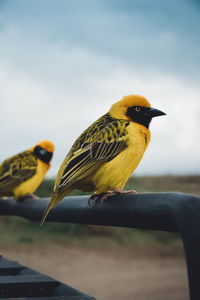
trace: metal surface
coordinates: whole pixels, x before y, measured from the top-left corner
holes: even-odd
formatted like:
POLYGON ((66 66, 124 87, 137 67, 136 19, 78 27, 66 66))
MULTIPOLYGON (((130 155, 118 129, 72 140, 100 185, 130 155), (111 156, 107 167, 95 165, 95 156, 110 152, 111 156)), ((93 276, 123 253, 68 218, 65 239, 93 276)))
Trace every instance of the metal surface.
POLYGON ((0 299, 19 299, 23 300, 28 299, 28 300, 39 299, 43 300, 47 299, 56 300, 95 300, 95 298, 89 296, 75 289, 47 276, 21 265, 16 262, 0 257, 0 299))
MULTIPOLYGON (((100 201, 92 201, 91 207, 88 204, 88 196, 80 196, 68 197, 62 200, 50 213, 46 221, 57 222, 63 222, 87 224, 128 227, 166 231, 173 232, 178 232, 182 237, 185 249, 187 263, 191 300, 199 300, 200 298, 200 215, 200 198, 191 195, 179 193, 148 193, 150 194, 121 195, 110 198, 102 205, 100 201)), ((40 221, 44 210, 48 203, 47 199, 28 199, 21 203, 17 203, 10 199, 6 200, 0 200, 0 214, 5 215, 11 215, 20 216, 31 220, 40 221)))

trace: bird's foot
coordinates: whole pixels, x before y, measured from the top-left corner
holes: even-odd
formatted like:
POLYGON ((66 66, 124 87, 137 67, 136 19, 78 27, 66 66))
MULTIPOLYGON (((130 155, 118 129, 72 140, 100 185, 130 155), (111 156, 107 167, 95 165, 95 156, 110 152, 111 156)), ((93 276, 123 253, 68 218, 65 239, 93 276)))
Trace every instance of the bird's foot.
POLYGON ((27 194, 26 197, 28 198, 39 199, 39 197, 34 194, 27 194))
POLYGON ((27 199, 31 199, 30 198, 34 199, 38 199, 39 197, 33 194, 27 194, 23 196, 22 196, 17 199, 17 202, 21 202, 27 199))
POLYGON ((116 188, 111 188, 110 190, 117 194, 136 194, 138 193, 134 190, 124 190, 116 188))
POLYGON ((98 193, 94 194, 91 196, 90 197, 88 200, 88 203, 90 207, 91 205, 91 200, 94 200, 96 198, 101 198, 101 204, 103 204, 104 200, 105 200, 109 197, 116 195, 117 193, 110 191, 112 192, 98 193))
POLYGON ((118 193, 113 191, 110 191, 103 193, 99 195, 101 198, 100 202, 101 200, 101 204, 103 204, 105 200, 106 200, 110 197, 112 197, 118 194, 118 193))
POLYGON ((88 200, 88 205, 91 206, 91 201, 95 199, 97 197, 98 197, 99 194, 93 194, 93 196, 92 194, 88 200))
POLYGON ((101 193, 97 194, 97 193, 92 195, 88 200, 89 207, 91 204, 91 200, 94 200, 96 198, 101 198, 101 204, 105 203, 104 202, 104 200, 106 200, 110 197, 112 197, 119 194, 136 194, 138 193, 134 190, 123 190, 116 188, 110 188, 108 192, 101 193))

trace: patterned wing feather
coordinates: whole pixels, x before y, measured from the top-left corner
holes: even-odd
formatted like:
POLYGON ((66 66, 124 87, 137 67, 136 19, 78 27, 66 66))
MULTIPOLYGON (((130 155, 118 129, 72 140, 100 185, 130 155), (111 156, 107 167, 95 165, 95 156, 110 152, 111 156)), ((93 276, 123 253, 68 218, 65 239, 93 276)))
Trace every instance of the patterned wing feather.
POLYGON ((113 119, 107 114, 98 120, 87 129, 73 145, 71 150, 67 157, 67 161, 64 161, 65 168, 63 170, 61 165, 62 175, 57 185, 58 191, 62 190, 66 186, 68 187, 85 178, 89 176, 98 169, 99 166, 111 160, 115 157, 127 147, 127 141, 126 128, 129 124, 129 121, 123 120, 119 120, 113 119))
POLYGON ((14 188, 16 187, 23 182, 30 178, 36 173, 37 163, 37 159, 32 153, 32 152, 28 150, 14 156, 4 161, 0 166, 0 195, 11 195, 14 188))

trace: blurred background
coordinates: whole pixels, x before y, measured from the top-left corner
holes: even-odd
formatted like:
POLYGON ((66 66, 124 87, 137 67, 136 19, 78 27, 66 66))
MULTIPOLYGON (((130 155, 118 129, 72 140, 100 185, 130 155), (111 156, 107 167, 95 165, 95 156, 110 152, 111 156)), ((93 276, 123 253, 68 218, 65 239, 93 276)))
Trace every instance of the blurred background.
MULTIPOLYGON (((48 176, 36 193, 40 196, 49 196, 60 164, 78 135, 99 117, 107 112, 112 104, 128 94, 140 94, 146 97, 153 106, 166 112, 168 116, 153 120, 151 127, 152 139, 142 161, 125 188, 135 188, 138 192, 155 191, 180 191, 200 195, 200 153, 199 149, 200 107, 199 97, 200 93, 200 5, 198 0, 180 0, 170 1, 148 0, 37 0, 33 1, 19 0, 0 0, 0 117, 1 139, 0 161, 31 147, 42 139, 49 139, 57 146, 48 176)), ((0 220, 1 246, 1 253, 55 277, 101 299, 148 299, 188 299, 186 272, 182 243, 177 235, 165 233, 134 230, 63 224, 45 224, 42 228, 37 224, 16 218, 5 217, 0 220), (80 275, 84 272, 85 278, 80 275)))

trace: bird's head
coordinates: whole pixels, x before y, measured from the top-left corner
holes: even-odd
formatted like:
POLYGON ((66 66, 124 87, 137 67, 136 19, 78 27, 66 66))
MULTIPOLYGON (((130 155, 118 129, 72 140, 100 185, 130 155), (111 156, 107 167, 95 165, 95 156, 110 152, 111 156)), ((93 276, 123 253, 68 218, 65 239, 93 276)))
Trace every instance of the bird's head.
POLYGON ((129 121, 141 124, 147 128, 149 128, 149 125, 153 117, 161 116, 162 115, 166 115, 165 113, 159 110, 152 107, 151 106, 147 99, 139 95, 130 95, 124 97, 119 101, 112 105, 112 106, 109 112, 112 117, 116 118, 129 120, 129 121))
POLYGON ((53 143, 47 140, 42 140, 37 144, 30 148, 30 149, 35 155, 38 158, 45 163, 50 165, 50 162, 52 158, 55 147, 53 143))

